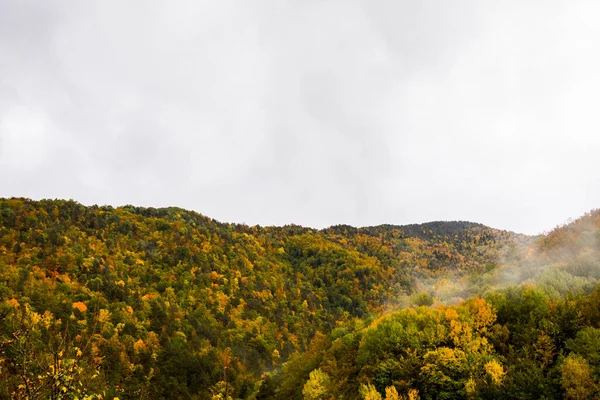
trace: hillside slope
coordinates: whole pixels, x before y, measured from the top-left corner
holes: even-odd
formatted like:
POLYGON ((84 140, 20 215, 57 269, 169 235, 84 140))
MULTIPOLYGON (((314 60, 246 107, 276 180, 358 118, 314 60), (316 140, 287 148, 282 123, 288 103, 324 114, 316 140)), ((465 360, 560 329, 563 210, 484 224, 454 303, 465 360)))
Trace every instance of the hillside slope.
MULTIPOLYGON (((500 263, 524 259, 538 239, 464 222, 435 222, 421 225, 356 228, 338 225, 321 231, 297 226, 263 227, 222 223, 180 208, 86 207, 72 201, 50 200, 0 199, 0 311, 3 342, 0 366, 4 383, 0 397, 11 398, 33 390, 43 399, 57 387, 74 394, 96 393, 123 398, 213 398, 226 394, 235 398, 247 398, 265 391, 264 371, 278 371, 287 360, 306 352, 322 337, 340 329, 352 329, 391 309, 443 301, 439 282, 457 281, 472 282, 443 295, 461 300, 485 290, 478 281, 502 271, 500 263), (57 374, 58 365, 52 365, 61 354, 63 375, 57 374)), ((540 249, 551 246, 542 240, 540 249)))
POLYGON ((375 319, 360 321, 353 326, 344 326, 323 337, 315 337, 309 350, 294 355, 280 370, 266 376, 258 398, 293 399, 339 398, 348 399, 554 399, 591 399, 600 396, 600 237, 600 211, 593 211, 538 238, 517 238, 527 246, 515 247, 515 242, 509 242, 501 253, 498 267, 465 279, 431 279, 430 292, 434 294, 438 304, 432 307, 410 307, 384 313, 375 319), (481 297, 473 297, 454 306, 439 304, 443 285, 447 287, 459 286, 464 291, 479 287, 481 297))

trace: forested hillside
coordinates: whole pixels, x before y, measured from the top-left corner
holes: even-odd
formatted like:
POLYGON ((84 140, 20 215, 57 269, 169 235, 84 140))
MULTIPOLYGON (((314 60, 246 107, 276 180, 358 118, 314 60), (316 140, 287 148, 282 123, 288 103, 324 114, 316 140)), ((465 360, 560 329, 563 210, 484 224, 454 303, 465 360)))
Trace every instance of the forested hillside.
POLYGON ((318 231, 298 226, 264 227, 222 223, 180 208, 86 207, 72 201, 50 200, 0 199, 0 398, 220 399, 273 398, 287 399, 512 398, 591 398, 597 394, 600 371, 600 293, 595 284, 600 275, 600 213, 593 212, 544 236, 530 237, 466 222, 436 222, 419 225, 358 228, 341 225, 318 231))

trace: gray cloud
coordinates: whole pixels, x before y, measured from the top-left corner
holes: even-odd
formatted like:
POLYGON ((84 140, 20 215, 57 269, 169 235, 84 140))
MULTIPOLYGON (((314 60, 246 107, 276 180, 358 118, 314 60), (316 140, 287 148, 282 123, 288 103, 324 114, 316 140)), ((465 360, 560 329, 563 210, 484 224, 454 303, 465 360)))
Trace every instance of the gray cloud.
POLYGON ((582 1, 517 2, 441 1, 244 1, 54 2, 6 0, 0 3, 0 174, 0 196, 73 198, 86 204, 182 205, 223 221, 269 224, 297 223, 319 227, 340 223, 363 225, 461 219, 536 234, 600 204, 598 110, 600 88, 598 47, 600 6, 582 1))

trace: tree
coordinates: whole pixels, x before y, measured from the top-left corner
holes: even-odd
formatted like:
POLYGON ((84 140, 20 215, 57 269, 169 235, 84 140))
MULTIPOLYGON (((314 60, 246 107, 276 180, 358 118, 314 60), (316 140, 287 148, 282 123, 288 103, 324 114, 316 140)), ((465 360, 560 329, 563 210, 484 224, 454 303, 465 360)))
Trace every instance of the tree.
POLYGON ((561 378, 561 383, 564 390, 566 399, 573 400, 581 400, 590 399, 599 391, 590 373, 590 366, 586 359, 581 356, 571 353, 560 366, 561 378))
POLYGON ((414 305, 418 307, 423 306, 430 306, 434 303, 434 299, 432 295, 427 292, 423 291, 421 292, 413 295, 411 300, 414 305))
POLYGON ((372 384, 368 384, 366 385, 362 385, 360 389, 360 393, 363 399, 366 400, 382 400, 382 396, 372 384))
POLYGON ((588 360, 591 365, 595 367, 600 367, 600 329, 592 327, 585 327, 577 333, 575 338, 567 341, 566 346, 568 349, 580 355, 585 356, 586 360, 588 360))
POLYGON ((386 387, 385 391, 386 397, 385 395, 385 400, 400 400, 400 397, 397 390, 394 386, 389 386, 391 387, 386 387))
POLYGON ((63 326, 62 320, 56 318, 48 310, 41 315, 33 311, 28 304, 21 305, 15 300, 11 300, 3 309, 5 316, 2 322, 5 326, 3 330, 11 333, 0 335, 0 371, 4 381, 0 393, 0 397, 4 396, 15 399, 48 399, 55 400, 79 396, 91 399, 102 393, 105 389, 98 382, 99 368, 90 355, 91 333, 83 328, 84 324, 76 324, 76 334, 72 333, 68 322, 63 326), (6 324, 11 327, 6 330, 6 324))
POLYGON ((303 397, 306 400, 322 400, 330 398, 329 392, 329 388, 331 384, 329 375, 323 371, 319 368, 312 371, 309 376, 309 380, 305 384, 302 391, 303 397))

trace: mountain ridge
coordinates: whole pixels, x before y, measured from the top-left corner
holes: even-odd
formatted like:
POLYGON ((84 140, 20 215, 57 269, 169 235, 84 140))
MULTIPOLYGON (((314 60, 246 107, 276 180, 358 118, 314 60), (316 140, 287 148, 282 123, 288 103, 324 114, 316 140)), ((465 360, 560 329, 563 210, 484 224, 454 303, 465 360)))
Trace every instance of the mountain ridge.
POLYGON ((347 224, 336 224, 322 228, 315 228, 294 223, 290 223, 282 225, 249 225, 245 223, 221 221, 195 210, 174 206, 155 207, 151 206, 137 206, 130 204, 119 205, 99 204, 85 205, 73 199, 43 198, 36 200, 25 197, 0 197, 2 201, 13 200, 31 203, 40 203, 60 201, 71 203, 78 206, 89 208, 109 211, 121 209, 146 216, 161 216, 166 217, 170 211, 194 215, 202 219, 208 220, 218 224, 237 226, 243 226, 261 228, 273 228, 296 227, 304 230, 325 231, 341 228, 352 230, 361 230, 367 232, 378 229, 414 231, 420 228, 427 228, 445 226, 450 230, 455 226, 459 226, 465 228, 471 228, 475 227, 480 228, 511 233, 518 235, 534 237, 543 235, 544 234, 533 235, 525 234, 509 230, 496 228, 477 222, 462 220, 432 220, 420 223, 400 224, 394 224, 386 223, 375 225, 355 226, 347 224))

